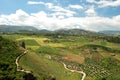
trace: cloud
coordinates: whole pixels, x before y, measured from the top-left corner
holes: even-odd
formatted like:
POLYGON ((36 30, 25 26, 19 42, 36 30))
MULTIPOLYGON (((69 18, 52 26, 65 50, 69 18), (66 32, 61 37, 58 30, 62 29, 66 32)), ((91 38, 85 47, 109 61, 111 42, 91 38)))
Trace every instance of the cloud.
POLYGON ((100 6, 101 7, 109 7, 107 6, 115 7, 120 6, 120 0, 115 0, 117 1, 101 1, 98 3, 100 6))
POLYGON ((64 28, 69 28, 67 29, 73 28, 77 28, 89 30, 95 31, 106 30, 120 30, 120 15, 112 17, 113 18, 101 17, 97 16, 83 17, 73 17, 73 16, 66 18, 63 16, 59 16, 59 18, 48 16, 50 15, 43 11, 37 12, 39 13, 35 13, 27 14, 25 11, 21 10, 17 10, 16 13, 8 15, 0 15, 0 24, 3 25, 3 24, 6 25, 22 25, 33 26, 40 29, 45 29, 52 30, 64 28))
POLYGON ((98 4, 98 7, 115 7, 120 6, 120 0, 98 0, 100 1, 94 0, 87 0, 87 2, 91 3, 98 4))
POLYGON ((28 4, 33 5, 44 4, 44 2, 38 2, 32 1, 28 1, 28 4))
POLYGON ((3 24, 14 25, 12 24, 17 25, 25 25, 24 21, 25 22, 29 17, 29 14, 28 14, 22 10, 20 9, 18 10, 17 10, 15 14, 5 15, 1 15, 0 18, 1 19, 3 20, 0 20, 0 24, 3 24))
POLYGON ((92 3, 96 3, 96 0, 86 0, 87 2, 92 3))
POLYGON ((56 18, 58 18, 63 17, 60 19, 64 19, 66 17, 72 17, 74 15, 72 13, 68 13, 60 12, 54 12, 56 13, 52 13, 48 15, 56 18))
POLYGON ((80 5, 69 5, 68 8, 79 9, 80 9, 80 10, 84 8, 80 5))
POLYGON ((51 3, 46 3, 46 5, 48 8, 49 9, 52 11, 59 12, 68 13, 74 15, 76 12, 63 8, 59 6, 56 6, 51 3))
MULTIPOLYGON (((45 6, 48 10, 52 11, 54 12, 50 14, 51 16, 58 17, 62 16, 67 17, 75 16, 73 15, 77 13, 75 12, 70 10, 62 7, 60 6, 55 5, 52 3, 38 2, 33 1, 29 1, 28 4, 32 5, 41 4, 45 6)), ((79 7, 80 7, 80 6, 79 5, 79 7)))
POLYGON ((92 6, 86 10, 85 13, 87 16, 96 16, 97 14, 95 11, 94 6, 92 6))

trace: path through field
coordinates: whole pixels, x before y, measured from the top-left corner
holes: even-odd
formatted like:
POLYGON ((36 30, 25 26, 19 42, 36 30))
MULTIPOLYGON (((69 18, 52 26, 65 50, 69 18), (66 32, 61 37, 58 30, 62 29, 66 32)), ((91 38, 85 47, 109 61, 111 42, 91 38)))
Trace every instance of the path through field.
MULTIPOLYGON (((21 57, 25 55, 28 51, 29 50, 25 50, 24 53, 17 57, 15 62, 17 67, 17 71, 19 71, 27 73, 31 73, 31 71, 26 70, 22 68, 19 64, 19 61, 21 57)), ((82 74, 83 74, 82 79, 80 80, 84 80, 86 76, 86 74, 82 71, 72 70, 67 68, 66 64, 62 62, 63 65, 65 69, 71 71, 72 72, 76 72, 82 74)))
POLYGON ((23 53, 19 56, 17 57, 15 62, 17 67, 17 71, 19 71, 27 73, 31 73, 31 71, 26 70, 20 67, 22 66, 19 65, 19 61, 21 57, 25 55, 28 51, 29 50, 25 50, 24 53, 23 53))
POLYGON ((66 64, 62 62, 63 65, 65 69, 71 71, 71 72, 75 72, 83 74, 82 79, 80 80, 84 80, 86 76, 86 73, 82 71, 72 70, 67 68, 66 64))

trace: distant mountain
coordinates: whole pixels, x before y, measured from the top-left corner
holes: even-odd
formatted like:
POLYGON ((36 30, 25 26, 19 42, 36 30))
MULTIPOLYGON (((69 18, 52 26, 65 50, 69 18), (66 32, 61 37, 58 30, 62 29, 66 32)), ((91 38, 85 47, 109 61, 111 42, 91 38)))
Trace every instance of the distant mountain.
POLYGON ((98 33, 90 31, 79 29, 61 29, 59 30, 54 31, 55 33, 59 33, 72 35, 86 35, 90 34, 93 35, 98 33))
POLYGON ((94 35, 98 34, 98 33, 90 31, 79 29, 62 29, 51 31, 44 29, 38 30, 37 28, 30 26, 19 26, 5 25, 0 25, 0 32, 10 33, 11 32, 25 33, 30 33, 28 32, 33 33, 33 32, 37 33, 35 32, 42 34, 48 34, 52 33, 57 34, 61 34, 74 35, 94 35))
POLYGON ((41 29, 40 31, 39 29, 39 33, 48 33, 53 32, 45 29, 41 29))
POLYGON ((107 34, 111 34, 120 35, 120 30, 118 31, 107 30, 105 31, 99 31, 99 33, 107 34))
POLYGON ((0 25, 0 32, 13 32, 25 30, 28 31, 38 31, 38 29, 34 28, 36 27, 28 26, 18 26, 6 25, 0 25))

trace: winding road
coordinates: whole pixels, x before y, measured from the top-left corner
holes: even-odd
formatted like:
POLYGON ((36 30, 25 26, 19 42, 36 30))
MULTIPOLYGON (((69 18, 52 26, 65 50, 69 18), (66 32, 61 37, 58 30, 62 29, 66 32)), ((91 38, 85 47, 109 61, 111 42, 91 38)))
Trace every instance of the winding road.
MULTIPOLYGON (((25 50, 24 53, 17 57, 15 63, 17 67, 17 71, 19 71, 27 73, 31 73, 31 71, 26 70, 22 68, 19 68, 22 66, 19 65, 19 61, 21 57, 25 55, 28 51, 29 50, 25 50)), ((83 74, 82 79, 80 80, 84 80, 86 76, 86 73, 82 71, 80 71, 68 69, 65 63, 61 62, 66 70, 68 70, 72 72, 76 72, 82 74, 83 74)))
POLYGON ((67 68, 66 64, 62 62, 63 65, 65 69, 71 71, 71 72, 75 72, 83 74, 82 79, 80 80, 84 80, 86 76, 86 73, 82 71, 72 70, 67 68))
POLYGON ((15 63, 17 67, 17 71, 19 71, 27 73, 31 73, 31 71, 26 70, 22 68, 19 68, 22 66, 19 65, 19 61, 21 57, 25 55, 28 51, 29 50, 25 50, 23 54, 19 55, 16 59, 15 63))

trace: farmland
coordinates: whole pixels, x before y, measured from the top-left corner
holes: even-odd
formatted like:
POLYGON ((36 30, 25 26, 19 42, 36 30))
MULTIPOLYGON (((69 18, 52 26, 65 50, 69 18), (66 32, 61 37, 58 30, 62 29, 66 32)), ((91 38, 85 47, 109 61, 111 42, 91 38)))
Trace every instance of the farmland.
POLYGON ((46 36, 34 35, 30 36, 24 35, 19 35, 15 34, 13 35, 3 35, 4 38, 14 40, 20 44, 21 46, 21 42, 24 41, 28 50, 28 53, 20 59, 20 65, 25 69, 32 71, 35 76, 38 80, 48 80, 52 79, 61 80, 79 80, 82 78, 82 74, 77 73, 75 72, 71 72, 65 69, 62 63, 60 62, 64 62, 68 68, 72 70, 76 70, 85 72, 87 76, 86 75, 85 80, 119 80, 120 78, 120 54, 120 44, 118 43, 110 42, 101 38, 102 39, 84 36, 60 35, 56 36, 46 36))

